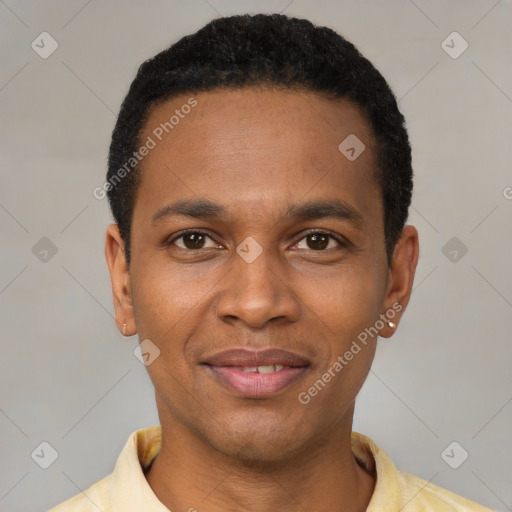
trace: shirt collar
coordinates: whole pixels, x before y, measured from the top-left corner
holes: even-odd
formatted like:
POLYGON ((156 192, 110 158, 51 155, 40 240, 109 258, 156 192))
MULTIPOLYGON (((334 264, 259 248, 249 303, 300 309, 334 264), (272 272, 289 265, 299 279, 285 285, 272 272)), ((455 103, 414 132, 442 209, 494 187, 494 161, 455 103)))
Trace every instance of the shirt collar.
POLYGON ((351 439, 352 452, 356 458, 366 470, 368 472, 376 475, 375 485, 373 494, 367 508, 367 512, 395 512, 400 509, 400 495, 397 470, 387 453, 379 449, 377 445, 368 437, 362 434, 356 432, 352 432, 351 439))
POLYGON ((126 512, 138 512, 145 510, 153 512, 169 512, 168 508, 161 503, 153 492, 144 475, 144 470, 158 453, 161 446, 161 426, 155 426, 139 430, 131 434, 122 451, 117 461, 112 477, 111 502, 111 509, 126 512))

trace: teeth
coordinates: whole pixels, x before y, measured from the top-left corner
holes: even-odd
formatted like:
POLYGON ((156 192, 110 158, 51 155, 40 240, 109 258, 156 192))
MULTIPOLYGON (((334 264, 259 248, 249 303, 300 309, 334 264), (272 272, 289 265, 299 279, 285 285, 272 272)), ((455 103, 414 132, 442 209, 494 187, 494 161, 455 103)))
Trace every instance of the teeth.
POLYGON ((284 366, 279 364, 275 364, 277 365, 266 365, 250 367, 243 367, 239 368, 244 372, 249 373, 271 373, 275 371, 279 371, 283 370, 284 366))
POLYGON ((259 366, 257 367, 258 373, 271 373, 275 371, 274 366, 275 365, 268 365, 264 366, 259 366))

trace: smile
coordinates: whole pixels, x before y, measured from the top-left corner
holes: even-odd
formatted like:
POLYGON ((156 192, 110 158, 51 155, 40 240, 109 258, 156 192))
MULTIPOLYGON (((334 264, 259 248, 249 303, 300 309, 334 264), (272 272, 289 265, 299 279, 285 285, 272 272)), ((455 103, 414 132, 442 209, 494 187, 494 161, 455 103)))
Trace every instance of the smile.
POLYGON ((293 367, 277 364, 275 365, 265 365, 252 367, 218 366, 214 366, 206 365, 206 367, 221 385, 237 395, 246 398, 269 398, 282 392, 306 374, 308 366, 293 367))
POLYGON ((310 361, 301 355, 290 351, 274 348, 269 348, 262 350, 252 350, 244 346, 217 353, 208 357, 204 360, 203 365, 223 388, 244 398, 269 398, 285 390, 298 380, 304 376, 310 366, 310 361))

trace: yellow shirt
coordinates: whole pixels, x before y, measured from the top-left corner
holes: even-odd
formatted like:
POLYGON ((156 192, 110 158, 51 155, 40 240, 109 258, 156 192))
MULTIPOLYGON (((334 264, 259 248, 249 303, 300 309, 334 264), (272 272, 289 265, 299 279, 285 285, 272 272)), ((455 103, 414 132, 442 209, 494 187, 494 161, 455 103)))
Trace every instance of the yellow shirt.
MULTIPOLYGON (((170 512, 158 499, 145 479, 143 470, 147 468, 160 449, 161 443, 161 426, 155 426, 139 430, 131 434, 118 459, 113 473, 94 484, 82 493, 75 496, 55 507, 50 512, 132 512, 170 512)), ((369 472, 376 472, 377 477, 373 494, 366 512, 424 512, 428 511, 451 512, 492 512, 491 510, 412 475, 398 471, 387 454, 383 451, 368 437, 352 431, 352 450, 357 459, 362 462, 369 472)))

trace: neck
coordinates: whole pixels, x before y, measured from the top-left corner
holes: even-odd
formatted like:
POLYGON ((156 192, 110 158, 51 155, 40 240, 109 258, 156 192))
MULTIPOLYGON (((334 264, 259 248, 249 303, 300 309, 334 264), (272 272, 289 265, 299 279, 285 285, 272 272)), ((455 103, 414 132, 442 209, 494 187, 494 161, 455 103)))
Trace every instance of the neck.
POLYGON ((172 511, 227 512, 243 510, 249 512, 268 512, 278 510, 293 512, 308 510, 323 510, 330 511, 342 509, 347 512, 365 511, 374 490, 375 478, 359 466, 351 451, 351 436, 352 414, 349 422, 339 422, 329 435, 317 436, 323 441, 314 443, 284 460, 258 461, 241 460, 221 453, 177 422, 162 422, 162 448, 146 475, 147 481, 160 501, 172 511))

